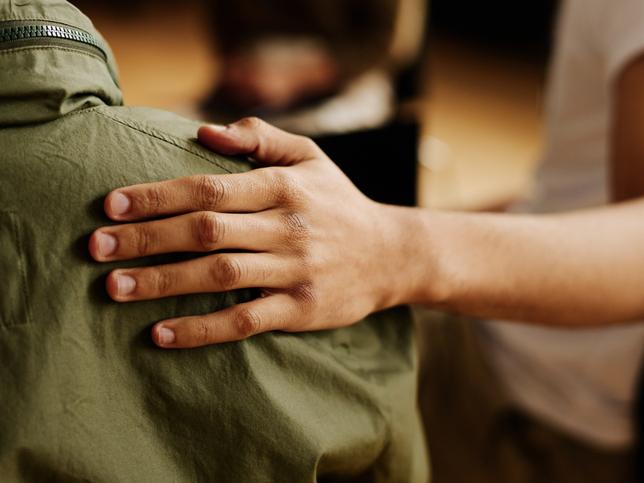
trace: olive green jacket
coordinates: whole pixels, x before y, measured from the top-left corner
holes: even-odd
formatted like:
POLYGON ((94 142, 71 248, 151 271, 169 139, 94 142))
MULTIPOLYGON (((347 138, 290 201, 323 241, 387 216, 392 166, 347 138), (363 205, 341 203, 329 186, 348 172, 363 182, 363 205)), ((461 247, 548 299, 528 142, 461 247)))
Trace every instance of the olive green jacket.
MULTIPOLYGON (((252 290, 128 304, 113 303, 104 292, 104 275, 115 266, 93 263, 87 253, 87 235, 108 221, 102 213, 102 199, 112 188, 200 173, 231 173, 250 169, 249 163, 212 154, 195 143, 196 124, 160 111, 124 107, 111 54, 86 17, 64 0, 0 0, 0 481, 184 482, 211 481, 249 481, 308 482, 317 480, 425 481, 426 465, 415 401, 416 374, 412 327, 406 308, 375 315, 349 329, 298 335, 271 333, 242 342, 185 351, 163 351, 152 346, 148 335, 151 324, 163 318, 214 311, 255 296, 252 290)), ((121 265, 167 263, 180 257, 163 256, 121 265)))

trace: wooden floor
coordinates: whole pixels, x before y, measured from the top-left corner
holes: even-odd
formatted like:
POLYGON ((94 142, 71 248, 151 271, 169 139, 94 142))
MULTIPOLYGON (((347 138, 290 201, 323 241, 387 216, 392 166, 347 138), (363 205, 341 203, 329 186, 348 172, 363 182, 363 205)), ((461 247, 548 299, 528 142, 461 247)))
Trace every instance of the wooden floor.
MULTIPOLYGON (((528 183, 532 167, 539 154, 541 126, 542 67, 507 59, 471 46, 437 40, 432 47, 430 64, 432 74, 426 98, 421 102, 426 138, 421 147, 421 157, 419 193, 422 205, 443 208, 475 210, 502 205, 520 195, 528 183)), ((218 67, 201 2, 187 0, 178 7, 145 7, 129 18, 113 12, 98 10, 90 5, 88 12, 112 46, 120 66, 122 86, 127 104, 154 106, 182 113, 194 112, 193 106, 212 88, 216 79, 218 67)))

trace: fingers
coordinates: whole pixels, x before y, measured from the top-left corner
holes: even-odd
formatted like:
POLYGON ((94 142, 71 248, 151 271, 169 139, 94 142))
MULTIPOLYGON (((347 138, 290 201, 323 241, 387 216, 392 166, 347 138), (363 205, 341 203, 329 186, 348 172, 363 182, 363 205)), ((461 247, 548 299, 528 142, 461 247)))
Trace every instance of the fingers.
MULTIPOLYGON (((161 182, 137 185, 113 191, 106 197, 104 208, 107 215, 116 221, 129 221, 199 211, 213 211, 235 213, 258 212, 288 203, 290 194, 297 189, 290 172, 282 168, 258 169, 244 174, 216 175, 200 175, 161 182)), ((211 149, 228 154, 249 154, 258 161, 267 165, 286 166, 325 156, 315 143, 307 138, 287 133, 254 118, 247 118, 226 127, 206 126, 199 130, 199 140, 211 149)))
POLYGON ((202 175, 187 177, 166 181, 132 186, 111 192, 105 199, 104 208, 107 215, 112 219, 118 221, 129 221, 197 211, 212 211, 238 213, 262 211, 273 207, 284 200, 293 184, 281 169, 260 169, 245 173, 225 175, 202 175))
POLYGON ((157 345, 164 348, 193 348, 211 344, 241 340, 263 332, 282 329, 294 326, 299 318, 300 310, 295 299, 287 294, 280 293, 250 302, 234 306, 224 310, 208 315, 167 320, 156 324, 152 331, 152 338, 157 345))
POLYGON ((269 216, 251 214, 247 215, 235 215, 206 211, 202 211, 163 220, 101 228, 90 237, 89 250, 94 259, 101 262, 131 259, 166 253, 191 252, 206 252, 224 249, 231 249, 257 251, 264 250, 271 246, 279 230, 278 222, 269 216))
POLYGON ((299 269, 293 262, 285 261, 271 254, 257 254, 251 253, 229 254, 214 255, 184 262, 154 267, 116 270, 107 277, 107 291, 114 300, 120 302, 128 302, 155 299, 178 295, 220 292, 244 288, 284 288, 295 282, 299 269))
POLYGON ((255 160, 266 165, 281 166, 290 166, 322 155, 322 151, 313 141, 308 138, 288 133, 266 123, 257 118, 246 118, 227 126, 203 126, 198 133, 199 141, 208 148, 219 153, 232 155, 243 154, 252 156, 255 160))

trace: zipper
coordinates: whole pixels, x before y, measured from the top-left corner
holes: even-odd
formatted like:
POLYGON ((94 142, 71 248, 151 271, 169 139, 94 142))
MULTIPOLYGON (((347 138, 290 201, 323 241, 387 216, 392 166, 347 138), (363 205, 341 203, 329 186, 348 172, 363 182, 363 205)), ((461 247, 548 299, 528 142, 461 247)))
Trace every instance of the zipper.
POLYGON ((107 62, 108 56, 101 40, 88 32, 65 24, 49 21, 37 21, 0 21, 0 50, 8 50, 22 47, 41 46, 57 46, 75 49, 98 57, 107 62))

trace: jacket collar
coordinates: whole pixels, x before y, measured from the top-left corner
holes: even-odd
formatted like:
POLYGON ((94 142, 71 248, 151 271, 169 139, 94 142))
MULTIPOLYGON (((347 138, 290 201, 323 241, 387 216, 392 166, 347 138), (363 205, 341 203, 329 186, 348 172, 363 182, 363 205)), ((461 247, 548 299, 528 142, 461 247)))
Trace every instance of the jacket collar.
POLYGON ((32 38, 15 41, 15 37, 6 35, 4 43, 0 35, 0 127, 32 124, 50 121, 75 111, 101 105, 122 105, 122 94, 119 87, 116 66, 111 50, 88 18, 65 0, 5 0, 0 3, 0 31, 3 27, 24 28, 52 25, 64 29, 69 26, 72 32, 86 33, 81 38, 87 42, 77 42, 74 35, 67 39, 53 38, 36 35, 32 38), (95 42, 95 49, 91 48, 90 42, 95 42))

